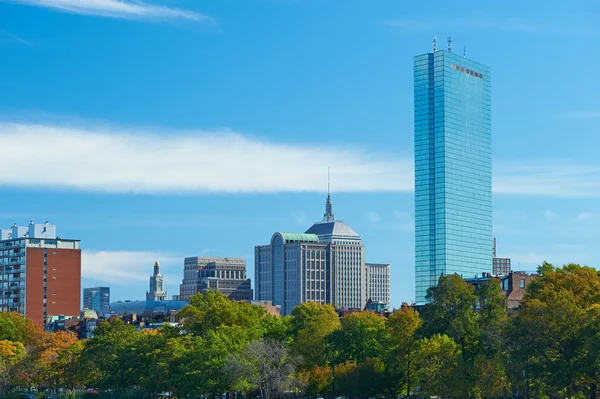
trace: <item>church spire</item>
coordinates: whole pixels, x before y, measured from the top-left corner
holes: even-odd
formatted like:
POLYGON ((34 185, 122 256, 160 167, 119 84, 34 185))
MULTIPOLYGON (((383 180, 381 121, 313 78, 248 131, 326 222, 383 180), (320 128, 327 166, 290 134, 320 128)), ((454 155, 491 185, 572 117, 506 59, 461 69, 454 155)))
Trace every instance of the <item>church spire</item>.
POLYGON ((326 212, 325 212, 323 221, 326 222, 330 222, 335 221, 333 212, 332 211, 332 203, 330 193, 330 168, 328 168, 328 194, 326 202, 326 212))

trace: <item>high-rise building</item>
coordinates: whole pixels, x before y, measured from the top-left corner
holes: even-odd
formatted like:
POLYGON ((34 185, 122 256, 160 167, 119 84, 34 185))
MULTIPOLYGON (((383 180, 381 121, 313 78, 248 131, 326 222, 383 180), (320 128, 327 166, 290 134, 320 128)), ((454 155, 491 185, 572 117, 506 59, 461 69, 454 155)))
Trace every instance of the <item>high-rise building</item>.
POLYGON ((390 264, 365 263, 366 270, 367 290, 367 300, 370 300, 374 302, 380 302, 385 303, 386 309, 390 310, 390 264))
POLYGON ((38 224, 31 222, 27 227, 15 225, 8 229, 0 229, 0 312, 17 312, 25 315, 39 325, 45 325, 46 321, 55 316, 79 316, 81 309, 81 253, 79 240, 67 240, 56 236, 56 226, 48 223, 38 224))
POLYGON ((214 285, 215 278, 223 280, 222 287, 231 286, 238 284, 242 286, 241 291, 246 283, 246 278, 237 278, 246 275, 246 260, 242 258, 197 257, 188 257, 184 259, 184 277, 180 286, 180 290, 179 299, 186 301, 192 296, 202 291, 203 284, 207 283, 208 279, 212 279, 214 285), (200 272, 209 265, 212 271, 201 275, 200 272), (225 276, 233 277, 225 284, 225 276), (232 274, 227 274, 231 272, 237 272, 232 274), (200 280, 204 278, 204 283, 200 280))
POLYGON ((160 271, 160 266, 159 262, 155 262, 154 267, 154 271, 152 276, 150 276, 149 286, 149 290, 146 294, 146 301, 163 301, 167 300, 168 295, 164 288, 164 278, 160 271))
POLYGON ((437 50, 435 40, 433 52, 414 57, 415 180, 416 304, 425 304, 427 289, 435 285, 442 274, 458 274, 466 278, 492 272, 491 242, 492 238, 492 190, 490 69, 486 66, 451 52, 451 38, 447 50, 437 50))
POLYGON ((314 223, 305 233, 317 235, 319 242, 328 244, 328 261, 333 284, 332 283, 331 303, 338 308, 347 309, 363 308, 366 303, 365 248, 358 233, 343 221, 334 219, 331 197, 329 193, 326 202, 326 211, 322 221, 314 223))
POLYGON ((329 303, 340 309, 363 309, 367 300, 367 268, 365 264, 365 248, 358 233, 344 222, 334 218, 331 199, 329 194, 326 203, 326 211, 322 220, 313 224, 305 233, 275 233, 272 237, 270 245, 255 247, 255 299, 272 301, 273 305, 281 307, 281 313, 287 316, 296 305, 306 302, 329 303))
POLYGON ((496 252, 496 238, 493 238, 493 249, 492 253, 493 261, 493 275, 506 275, 510 274, 512 270, 511 265, 511 258, 501 258, 497 257, 496 252))
POLYGON ((98 312, 109 311, 110 307, 110 287, 93 287, 89 288, 84 288, 83 293, 83 307, 98 312))
POLYGON ((294 307, 304 302, 332 303, 332 286, 330 269, 328 265, 328 251, 327 244, 319 242, 319 238, 315 234, 285 233, 277 232, 272 237, 270 245, 255 247, 255 299, 262 301, 270 301, 276 306, 281 306, 281 314, 288 315, 294 307))
POLYGON ((253 298, 253 292, 250 279, 246 279, 246 263, 244 259, 235 260, 244 262, 210 262, 198 271, 199 289, 198 291, 203 293, 209 290, 215 290, 220 292, 232 300, 239 301, 251 301, 253 298))

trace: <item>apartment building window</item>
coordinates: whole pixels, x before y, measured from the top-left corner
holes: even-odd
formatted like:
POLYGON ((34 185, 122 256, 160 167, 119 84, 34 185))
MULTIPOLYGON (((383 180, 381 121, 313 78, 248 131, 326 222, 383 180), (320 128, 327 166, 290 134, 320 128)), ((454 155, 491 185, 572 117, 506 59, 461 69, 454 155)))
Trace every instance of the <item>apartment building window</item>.
POLYGON ((525 281, 526 280, 522 279, 520 281, 520 288, 525 288, 525 281))

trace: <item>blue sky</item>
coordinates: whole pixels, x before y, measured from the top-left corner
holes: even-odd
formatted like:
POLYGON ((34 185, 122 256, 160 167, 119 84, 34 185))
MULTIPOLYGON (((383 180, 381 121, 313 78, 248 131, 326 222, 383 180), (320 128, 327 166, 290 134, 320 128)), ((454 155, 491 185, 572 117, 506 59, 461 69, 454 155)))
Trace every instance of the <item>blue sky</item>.
POLYGON ((600 4, 594 0, 481 2, 469 9, 452 2, 277 0, 159 0, 143 2, 107 0, 0 0, 0 160, 0 226, 50 220, 62 237, 82 239, 84 286, 109 283, 114 299, 143 299, 154 260, 161 261, 170 294, 178 293, 185 255, 245 257, 252 277, 254 245, 267 244, 275 231, 303 231, 323 215, 328 169, 331 165, 334 213, 360 233, 367 248, 367 261, 392 263, 392 306, 414 300, 414 212, 412 188, 413 105, 412 56, 430 51, 434 35, 442 45, 451 33, 455 50, 492 67, 494 192, 494 233, 498 241, 498 256, 513 257, 513 269, 532 270, 544 260, 598 265, 596 225, 600 219, 600 162, 598 158, 600 115, 600 54, 594 47, 600 36, 600 4))

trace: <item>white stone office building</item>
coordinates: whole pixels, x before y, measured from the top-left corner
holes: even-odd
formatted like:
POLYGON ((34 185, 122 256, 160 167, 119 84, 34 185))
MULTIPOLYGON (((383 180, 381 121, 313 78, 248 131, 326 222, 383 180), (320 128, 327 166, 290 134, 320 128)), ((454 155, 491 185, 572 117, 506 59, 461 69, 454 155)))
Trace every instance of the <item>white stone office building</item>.
MULTIPOLYGON (((314 223, 305 233, 275 233, 272 237, 270 245, 255 247, 255 299, 260 300, 269 300, 275 305, 281 306, 281 315, 288 315, 297 304, 305 302, 329 303, 340 309, 362 309, 366 304, 368 291, 367 286, 368 279, 365 261, 365 248, 358 233, 341 220, 335 220, 332 210, 331 196, 327 195, 326 210, 322 221, 314 223)), ((387 290, 389 299, 389 286, 387 290)))
POLYGON ((386 309, 390 310, 390 264, 365 263, 366 274, 367 300, 377 302, 385 303, 386 309))

